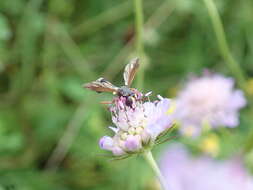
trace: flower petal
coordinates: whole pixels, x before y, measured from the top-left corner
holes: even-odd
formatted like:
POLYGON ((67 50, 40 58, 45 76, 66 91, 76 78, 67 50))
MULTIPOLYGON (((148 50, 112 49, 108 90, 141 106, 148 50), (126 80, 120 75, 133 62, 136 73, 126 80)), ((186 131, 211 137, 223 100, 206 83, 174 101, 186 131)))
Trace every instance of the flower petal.
POLYGON ((125 148, 129 151, 136 151, 140 149, 141 149, 142 145, 141 144, 141 139, 139 135, 134 135, 136 136, 132 135, 129 135, 126 140, 125 143, 125 148))
POLYGON ((108 150, 112 150, 113 146, 114 142, 113 144, 113 139, 111 137, 107 136, 104 136, 100 139, 99 144, 102 149, 108 150))

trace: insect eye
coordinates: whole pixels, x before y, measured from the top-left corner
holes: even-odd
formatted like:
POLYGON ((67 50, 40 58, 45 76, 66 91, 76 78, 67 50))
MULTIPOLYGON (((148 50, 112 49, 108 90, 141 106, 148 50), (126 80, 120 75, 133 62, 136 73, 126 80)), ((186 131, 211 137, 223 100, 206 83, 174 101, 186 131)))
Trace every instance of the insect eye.
POLYGON ((100 78, 99 82, 100 81, 102 83, 107 82, 107 80, 103 78, 100 78))

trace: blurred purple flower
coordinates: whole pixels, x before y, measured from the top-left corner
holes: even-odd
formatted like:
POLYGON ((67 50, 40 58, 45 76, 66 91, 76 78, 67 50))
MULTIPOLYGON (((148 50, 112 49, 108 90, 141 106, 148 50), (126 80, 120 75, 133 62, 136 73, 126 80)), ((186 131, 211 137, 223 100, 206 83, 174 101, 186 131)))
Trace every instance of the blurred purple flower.
POLYGON ((160 167, 166 179, 170 185, 170 189, 177 190, 242 190, 253 190, 253 178, 249 176, 242 164, 239 158, 233 160, 225 161, 220 161, 214 160, 208 157, 203 156, 198 158, 191 157, 187 151, 183 146, 178 144, 170 147, 163 155, 160 163, 160 167))
POLYGON ((186 84, 184 89, 180 91, 178 96, 176 99, 176 107, 175 116, 182 126, 181 131, 186 134, 190 132, 192 136, 197 135, 201 132, 203 124, 209 125, 214 128, 222 126, 232 127, 236 127, 239 123, 239 110, 247 104, 242 91, 234 89, 234 80, 217 74, 209 74, 205 73, 204 76, 197 78, 193 78, 188 82, 186 84))
POLYGON ((124 155, 130 153, 136 153, 140 152, 144 149, 150 148, 154 145, 157 138, 161 133, 165 131, 172 126, 172 120, 170 115, 168 111, 170 108, 170 99, 159 97, 160 99, 154 102, 134 101, 130 107, 126 103, 126 97, 117 97, 114 102, 116 103, 110 108, 112 115, 112 120, 116 127, 108 127, 115 132, 114 137, 105 136, 101 138, 99 143, 101 148, 107 150, 111 151, 115 156, 119 156, 124 155))

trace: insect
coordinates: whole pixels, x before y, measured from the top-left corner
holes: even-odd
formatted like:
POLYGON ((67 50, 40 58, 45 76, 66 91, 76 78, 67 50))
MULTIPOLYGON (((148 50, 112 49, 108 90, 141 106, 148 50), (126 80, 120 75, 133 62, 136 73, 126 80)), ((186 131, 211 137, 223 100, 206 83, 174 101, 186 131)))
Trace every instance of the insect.
POLYGON ((127 64, 124 70, 123 76, 124 80, 124 86, 118 87, 114 85, 105 79, 104 78, 100 78, 90 83, 84 84, 84 87, 97 92, 99 93, 104 92, 112 92, 112 93, 117 95, 120 97, 125 97, 126 99, 126 105, 131 107, 136 97, 136 92, 132 89, 130 87, 132 83, 137 71, 139 67, 139 59, 137 58, 135 58, 131 60, 129 64, 127 64))

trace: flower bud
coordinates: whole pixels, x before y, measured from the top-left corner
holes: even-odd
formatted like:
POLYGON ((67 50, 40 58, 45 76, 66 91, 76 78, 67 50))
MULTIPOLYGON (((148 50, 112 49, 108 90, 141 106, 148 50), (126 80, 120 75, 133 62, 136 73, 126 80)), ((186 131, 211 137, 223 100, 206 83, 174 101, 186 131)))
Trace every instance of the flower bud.
POLYGON ((114 142, 113 144, 113 139, 112 138, 107 136, 104 136, 100 139, 99 144, 102 149, 108 150, 112 150, 113 146, 114 142))
POLYGON ((131 151, 132 152, 137 151, 142 148, 141 141, 141 139, 139 135, 129 135, 126 140, 125 143, 125 147, 127 151, 131 151))

